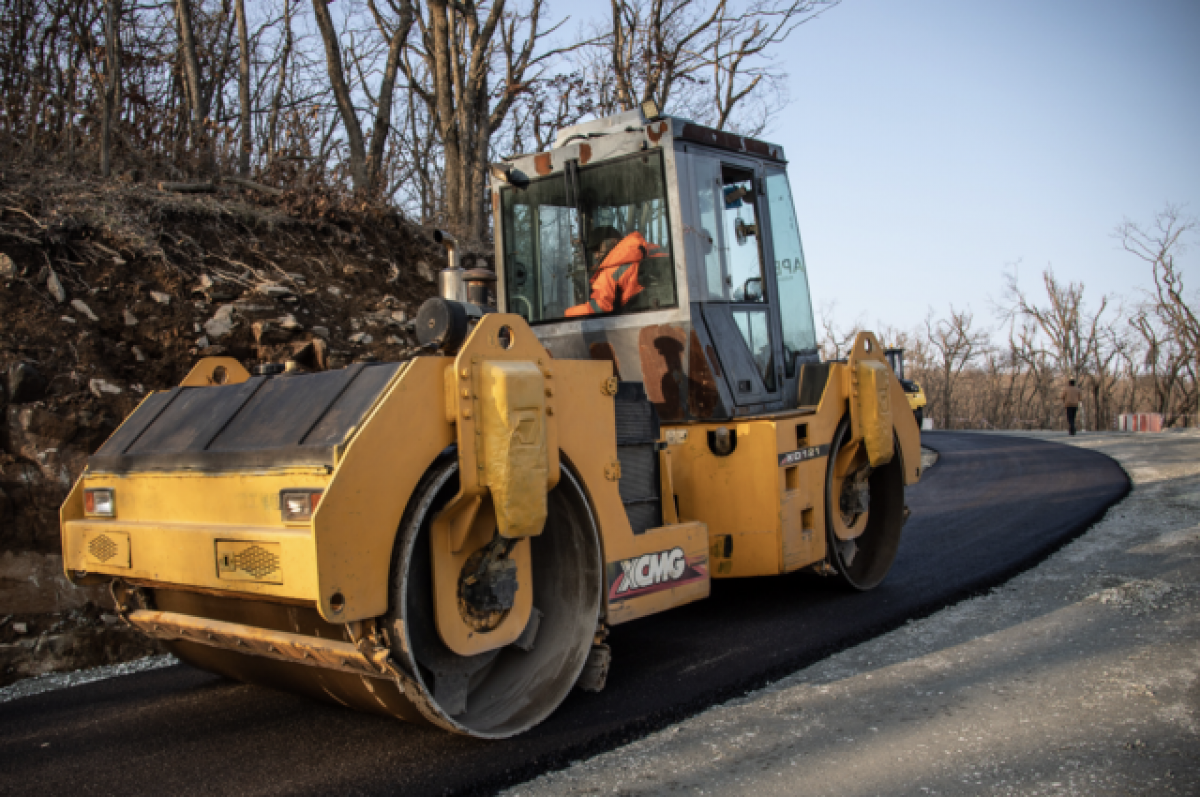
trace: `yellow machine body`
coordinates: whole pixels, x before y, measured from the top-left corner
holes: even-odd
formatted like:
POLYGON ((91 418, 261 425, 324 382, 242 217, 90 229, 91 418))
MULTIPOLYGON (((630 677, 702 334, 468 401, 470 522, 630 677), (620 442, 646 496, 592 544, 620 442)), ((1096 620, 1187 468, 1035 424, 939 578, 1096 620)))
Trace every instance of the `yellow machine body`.
POLYGON ((920 384, 914 380, 905 380, 904 353, 904 348, 889 348, 884 350, 889 365, 900 380, 909 408, 918 419, 918 426, 924 415, 924 410, 927 405, 927 398, 920 384))
MULTIPOLYGON (((835 367, 819 406, 728 424, 737 436, 736 450, 722 458, 710 452, 706 434, 722 424, 665 425, 664 477, 679 509, 671 525, 634 537, 619 498, 611 395, 605 393, 612 368, 607 362, 551 360, 520 318, 492 315, 481 324, 457 358, 418 357, 402 367, 363 425, 346 442, 336 467, 216 473, 186 471, 128 474, 84 473, 62 508, 64 564, 69 579, 92 584, 116 576, 131 584, 168 585, 315 605, 326 622, 344 623, 377 617, 388 610, 388 570, 397 526, 418 480, 440 452, 457 441, 464 477, 460 495, 439 517, 436 565, 453 577, 470 535, 488 536, 492 527, 517 538, 539 533, 559 456, 570 462, 588 488, 609 565, 678 547, 703 568, 713 551, 712 576, 766 575, 791 571, 824 559, 824 455, 834 428, 849 407, 874 462, 891 457, 894 428, 909 484, 919 479, 919 438, 910 416, 892 418, 889 407, 904 396, 899 384, 865 355, 835 367), (279 566, 258 579, 222 571, 218 558, 223 546, 252 544, 268 550, 279 566), (285 488, 324 491, 312 522, 288 523, 280 518, 278 495, 285 488), (117 511, 113 518, 86 517, 83 504, 84 488, 112 488, 117 511), (92 543, 101 535, 118 542, 122 555, 108 560, 94 556, 92 543), (516 349, 502 349, 489 339, 501 325, 515 329, 516 349)), ((700 582, 607 606, 607 623, 620 623, 706 596, 708 584, 700 582)))
POLYGON ((711 452, 707 436, 723 424, 692 424, 664 427, 672 456, 674 484, 681 518, 703 520, 709 531, 711 571, 714 578, 761 576, 791 572, 826 560, 826 477, 830 440, 848 408, 864 430, 878 429, 886 416, 888 442, 896 441, 896 451, 888 446, 889 456, 898 455, 903 460, 905 484, 915 484, 920 478, 920 436, 911 415, 890 416, 886 409, 902 399, 903 391, 895 377, 881 378, 880 389, 863 392, 853 401, 864 381, 855 379, 856 367, 878 364, 866 347, 878 348, 871 333, 863 333, 856 342, 853 358, 846 364, 835 364, 818 405, 784 413, 726 424, 736 435, 736 447, 728 456, 718 457, 711 452))
POLYGON ((461 475, 458 493, 436 517, 430 541, 437 629, 448 648, 465 657, 513 643, 526 627, 537 596, 530 589, 518 590, 516 603, 497 627, 479 634, 458 616, 456 585, 466 559, 496 534, 513 538, 519 583, 530 583, 529 538, 542 533, 547 499, 565 462, 587 491, 607 572, 600 622, 609 627, 708 596, 710 578, 774 575, 821 563, 827 557, 824 496, 830 439, 847 411, 873 464, 901 456, 906 484, 919 479, 919 438, 911 414, 893 417, 889 410, 904 394, 895 378, 868 351, 874 339, 867 333, 849 363, 834 365, 818 406, 728 424, 737 446, 727 457, 713 454, 708 436, 722 424, 664 425, 660 460, 665 526, 634 535, 620 497, 610 362, 552 360, 520 317, 494 314, 480 322, 456 357, 418 357, 401 366, 359 425, 339 445, 334 467, 260 469, 215 473, 189 469, 128 473, 85 472, 61 509, 66 576, 80 584, 119 579, 127 588, 164 589, 313 608, 331 628, 344 627, 344 638, 276 638, 256 625, 124 608, 132 623, 156 635, 322 667, 376 679, 387 672, 381 647, 355 646, 356 629, 388 613, 395 533, 421 477, 444 450, 455 445, 461 475), (288 523, 281 517, 279 495, 288 489, 323 493, 312 520, 288 523), (677 585, 623 596, 616 583, 630 573, 660 577, 670 565, 690 574, 677 585), (84 490, 111 489, 115 515, 103 518, 85 513, 84 490), (666 560, 680 550, 679 564, 666 560))
MULTIPOLYGON (((634 538, 621 503, 613 467, 617 462, 608 362, 552 361, 520 318, 492 315, 479 325, 457 358, 421 357, 404 364, 361 428, 354 431, 332 473, 320 468, 212 474, 193 471, 116 474, 84 472, 61 509, 66 576, 80 583, 99 583, 116 576, 131 584, 169 585, 313 604, 327 621, 342 623, 373 618, 386 612, 388 572, 395 532, 417 482, 440 452, 457 441, 462 473, 479 476, 463 479, 462 496, 444 510, 438 532, 446 533, 447 568, 485 503, 492 509, 491 525, 516 537, 540 533, 547 493, 560 456, 568 459, 588 488, 609 564, 680 546, 700 564, 709 546, 702 523, 676 523, 634 538), (278 556, 278 569, 259 579, 232 578, 218 568, 218 549, 223 541, 260 544, 278 556), (287 523, 281 519, 277 496, 287 488, 325 491, 311 522, 287 523), (86 517, 82 491, 97 488, 113 489, 117 513, 111 518, 86 517), (87 548, 98 533, 127 540, 128 557, 119 562, 97 559, 87 548), (501 325, 516 329, 514 349, 503 349, 490 339, 501 325), (537 391, 520 384, 513 390, 513 375, 526 379, 536 372, 537 391), (447 396, 448 374, 456 376, 454 397, 447 396), (492 358, 511 358, 499 363, 476 352, 486 346, 492 358), (458 512, 461 503, 475 508, 458 512)), ((706 582, 656 594, 641 604, 610 611, 610 623, 632 619, 708 595, 706 582)))
POLYGON ((919 383, 914 381, 909 383, 913 388, 910 390, 905 390, 904 393, 909 409, 915 413, 924 410, 928 403, 927 398, 922 388, 919 383))

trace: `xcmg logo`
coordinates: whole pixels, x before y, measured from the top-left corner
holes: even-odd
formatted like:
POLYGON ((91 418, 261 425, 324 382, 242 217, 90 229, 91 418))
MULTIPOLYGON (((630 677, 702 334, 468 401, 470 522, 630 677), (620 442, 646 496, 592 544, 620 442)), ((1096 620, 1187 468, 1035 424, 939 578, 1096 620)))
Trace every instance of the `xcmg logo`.
POLYGON ((669 550, 652 553, 621 561, 615 566, 610 564, 610 601, 626 599, 682 585, 704 577, 706 560, 703 556, 690 564, 681 546, 669 550))

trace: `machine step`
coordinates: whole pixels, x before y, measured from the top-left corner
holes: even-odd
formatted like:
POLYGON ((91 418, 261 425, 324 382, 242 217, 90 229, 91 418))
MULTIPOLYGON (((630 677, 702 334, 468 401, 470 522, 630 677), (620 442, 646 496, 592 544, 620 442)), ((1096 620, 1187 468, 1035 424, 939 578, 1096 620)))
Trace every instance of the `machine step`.
POLYGON ((377 666, 352 643, 272 630, 164 611, 134 610, 125 617, 129 622, 151 637, 170 641, 181 640, 263 657, 383 679, 391 680, 392 676, 385 668, 377 666))

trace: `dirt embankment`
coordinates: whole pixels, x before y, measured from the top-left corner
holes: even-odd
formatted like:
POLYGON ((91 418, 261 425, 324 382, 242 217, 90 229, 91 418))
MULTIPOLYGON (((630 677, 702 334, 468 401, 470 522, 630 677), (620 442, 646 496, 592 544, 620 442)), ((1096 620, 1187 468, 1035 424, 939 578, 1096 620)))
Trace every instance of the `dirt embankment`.
MULTIPOLYGON (((146 650, 105 613, 103 593, 74 589, 62 578, 57 510, 87 458, 148 392, 175 386, 200 357, 219 354, 236 357, 248 366, 298 356, 309 368, 336 367, 364 358, 397 359, 412 341, 404 326, 434 289, 435 272, 444 266, 444 254, 425 231, 409 225, 392 212, 316 194, 277 196, 225 188, 214 194, 170 194, 144 183, 90 180, 43 168, 0 166, 0 686, 25 675, 129 658, 146 650)), ((465 266, 481 257, 467 252, 465 266)))

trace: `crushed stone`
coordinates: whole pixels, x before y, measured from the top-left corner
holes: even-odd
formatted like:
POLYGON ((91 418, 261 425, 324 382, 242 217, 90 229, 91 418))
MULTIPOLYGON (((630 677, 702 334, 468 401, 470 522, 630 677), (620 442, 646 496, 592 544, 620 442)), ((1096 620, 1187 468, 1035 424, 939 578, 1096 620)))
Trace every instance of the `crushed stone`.
POLYGON ((53 673, 22 680, 0 689, 0 703, 43 693, 96 682, 113 678, 172 666, 179 663, 173 655, 162 654, 116 664, 64 673, 53 673))

